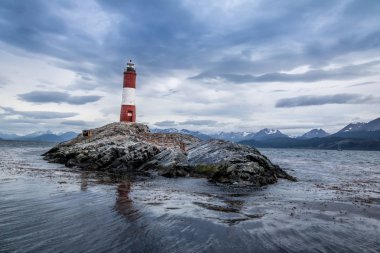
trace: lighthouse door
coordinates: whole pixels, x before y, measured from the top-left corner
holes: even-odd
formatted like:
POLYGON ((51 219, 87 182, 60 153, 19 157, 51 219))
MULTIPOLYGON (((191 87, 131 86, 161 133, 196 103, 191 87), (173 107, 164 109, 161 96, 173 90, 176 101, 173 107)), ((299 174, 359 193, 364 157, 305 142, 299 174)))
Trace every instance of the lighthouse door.
POLYGON ((127 122, 132 122, 133 120, 133 111, 128 111, 127 114, 127 122))

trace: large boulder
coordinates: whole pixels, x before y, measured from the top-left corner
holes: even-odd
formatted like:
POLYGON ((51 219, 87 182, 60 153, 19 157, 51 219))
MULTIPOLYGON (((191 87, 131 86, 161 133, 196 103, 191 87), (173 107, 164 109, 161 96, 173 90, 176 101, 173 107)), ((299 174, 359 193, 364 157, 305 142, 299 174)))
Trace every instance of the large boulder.
POLYGON ((254 148, 222 140, 213 140, 203 141, 191 135, 172 133, 151 133, 146 125, 135 123, 113 123, 93 130, 92 128, 90 137, 80 135, 69 141, 60 143, 44 154, 44 159, 53 162, 62 163, 69 167, 76 167, 86 170, 96 170, 117 173, 141 173, 158 174, 169 177, 188 176, 202 176, 210 178, 210 180, 221 183, 234 183, 260 186, 277 182, 277 178, 296 179, 289 175, 278 166, 271 163, 269 159, 264 156, 254 148))

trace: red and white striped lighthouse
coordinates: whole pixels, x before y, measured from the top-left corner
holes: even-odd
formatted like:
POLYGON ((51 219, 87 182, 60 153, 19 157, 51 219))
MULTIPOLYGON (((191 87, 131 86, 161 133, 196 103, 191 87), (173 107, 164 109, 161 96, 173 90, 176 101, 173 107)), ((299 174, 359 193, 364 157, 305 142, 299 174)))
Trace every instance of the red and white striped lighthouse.
POLYGON ((122 100, 120 118, 120 122, 136 122, 136 110, 135 101, 136 79, 136 73, 134 65, 131 60, 127 63, 126 69, 125 67, 124 72, 123 87, 122 100))

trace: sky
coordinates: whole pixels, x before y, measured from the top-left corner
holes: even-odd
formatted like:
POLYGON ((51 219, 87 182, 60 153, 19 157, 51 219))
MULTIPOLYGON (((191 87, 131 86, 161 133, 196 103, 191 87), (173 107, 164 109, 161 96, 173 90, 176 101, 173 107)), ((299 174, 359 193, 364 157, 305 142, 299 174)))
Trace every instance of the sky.
POLYGON ((322 0, 146 0, 52 1, 26 0, 0 0, 0 132, 21 134, 50 130, 54 132, 77 131, 100 126, 119 120, 122 90, 123 70, 128 60, 132 59, 136 65, 137 77, 136 105, 138 122, 146 124, 153 128, 182 128, 210 133, 225 131, 257 131, 263 128, 274 128, 291 135, 299 135, 313 128, 322 128, 332 134, 352 122, 367 122, 380 116, 380 0, 346 0, 342 1, 322 0))

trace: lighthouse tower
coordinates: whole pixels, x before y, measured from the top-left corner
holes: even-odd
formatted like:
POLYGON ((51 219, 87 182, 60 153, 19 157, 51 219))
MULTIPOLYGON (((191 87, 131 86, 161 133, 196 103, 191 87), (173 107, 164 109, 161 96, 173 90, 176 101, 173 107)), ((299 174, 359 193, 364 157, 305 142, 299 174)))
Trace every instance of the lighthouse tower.
POLYGON ((136 74, 135 67, 131 60, 127 63, 126 69, 125 67, 124 72, 123 87, 122 100, 120 118, 120 122, 136 122, 136 110, 135 101, 136 79, 136 74))

